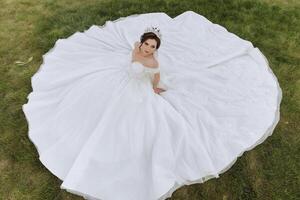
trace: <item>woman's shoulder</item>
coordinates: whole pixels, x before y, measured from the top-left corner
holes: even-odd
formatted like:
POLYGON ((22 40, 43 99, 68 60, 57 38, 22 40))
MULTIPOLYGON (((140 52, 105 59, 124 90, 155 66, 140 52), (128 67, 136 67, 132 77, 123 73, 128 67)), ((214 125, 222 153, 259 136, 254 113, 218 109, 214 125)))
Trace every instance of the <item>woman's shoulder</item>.
POLYGON ((159 66, 159 62, 154 58, 150 59, 149 59, 147 63, 148 66, 152 68, 158 68, 159 66))
POLYGON ((159 66, 159 62, 155 59, 153 59, 152 63, 151 63, 153 67, 154 67, 158 68, 159 66))

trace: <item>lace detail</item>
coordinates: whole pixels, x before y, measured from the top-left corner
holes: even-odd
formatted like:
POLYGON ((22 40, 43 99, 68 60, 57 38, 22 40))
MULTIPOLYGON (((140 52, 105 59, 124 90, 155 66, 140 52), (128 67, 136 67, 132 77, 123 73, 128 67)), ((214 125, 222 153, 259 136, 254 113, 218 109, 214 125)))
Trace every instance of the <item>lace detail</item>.
POLYGON ((149 72, 155 74, 153 73, 157 73, 161 70, 160 69, 159 67, 154 68, 146 67, 144 66, 146 72, 149 72))
POLYGON ((143 69, 144 72, 156 73, 160 71, 160 67, 159 66, 155 68, 145 66, 145 65, 138 61, 134 61, 133 60, 132 65, 139 64, 142 68, 143 66, 144 71, 143 69))

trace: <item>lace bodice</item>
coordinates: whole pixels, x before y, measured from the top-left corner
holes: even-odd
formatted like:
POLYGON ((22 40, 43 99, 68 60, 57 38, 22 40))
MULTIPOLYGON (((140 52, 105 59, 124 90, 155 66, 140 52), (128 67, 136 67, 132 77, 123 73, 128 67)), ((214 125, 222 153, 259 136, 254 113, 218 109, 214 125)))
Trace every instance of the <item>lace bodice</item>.
POLYGON ((155 73, 159 72, 159 66, 155 68, 149 67, 147 67, 141 63, 137 61, 133 61, 135 62, 132 62, 132 65, 135 69, 136 66, 135 65, 141 66, 145 72, 155 73))
POLYGON ((139 78, 150 77, 148 76, 153 77, 154 74, 159 72, 160 70, 159 66, 155 68, 148 67, 137 61, 133 61, 132 63, 131 61, 131 65, 129 69, 129 74, 134 77, 139 78))

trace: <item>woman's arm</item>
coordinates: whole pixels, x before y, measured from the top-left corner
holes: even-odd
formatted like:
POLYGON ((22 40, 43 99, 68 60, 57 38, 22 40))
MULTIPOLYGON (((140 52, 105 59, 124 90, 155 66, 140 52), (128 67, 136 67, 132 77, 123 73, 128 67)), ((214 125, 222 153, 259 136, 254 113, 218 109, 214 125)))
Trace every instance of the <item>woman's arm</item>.
POLYGON ((160 73, 158 72, 159 73, 155 73, 154 76, 152 83, 153 83, 153 88, 157 88, 158 84, 160 80, 160 73))
POLYGON ((141 43, 137 41, 134 43, 134 52, 138 52, 139 51, 139 47, 141 43))
POLYGON ((161 92, 167 91, 163 89, 157 87, 160 80, 160 73, 158 72, 154 74, 153 83, 152 81, 153 85, 153 89, 155 93, 159 94, 161 92))

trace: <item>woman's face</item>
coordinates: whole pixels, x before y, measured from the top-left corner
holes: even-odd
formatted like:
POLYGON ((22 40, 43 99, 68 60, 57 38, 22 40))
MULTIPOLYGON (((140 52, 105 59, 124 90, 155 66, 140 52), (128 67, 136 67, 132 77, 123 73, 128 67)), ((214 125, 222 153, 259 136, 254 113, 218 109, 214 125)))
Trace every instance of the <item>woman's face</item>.
POLYGON ((148 40, 144 41, 144 44, 143 42, 140 48, 141 49, 141 53, 145 55, 146 56, 153 54, 155 52, 157 43, 155 39, 146 39, 148 40))

